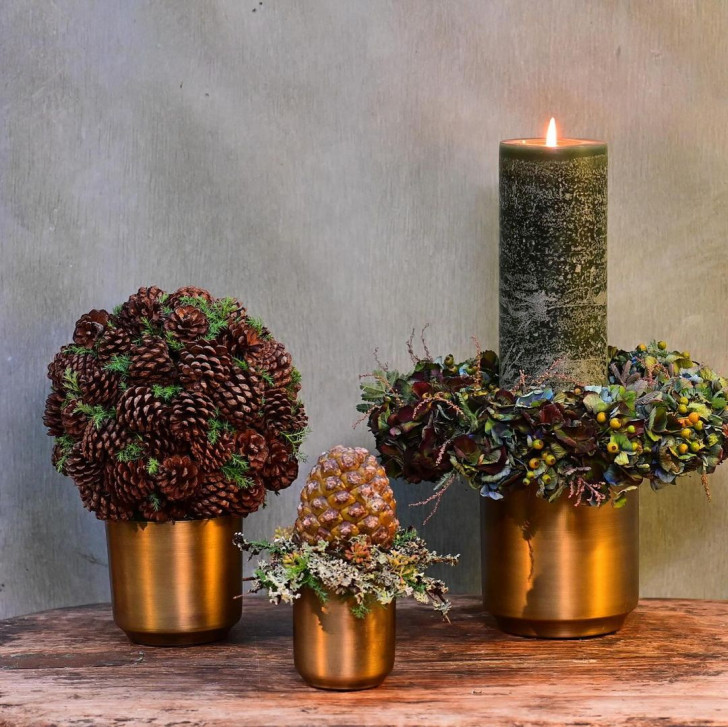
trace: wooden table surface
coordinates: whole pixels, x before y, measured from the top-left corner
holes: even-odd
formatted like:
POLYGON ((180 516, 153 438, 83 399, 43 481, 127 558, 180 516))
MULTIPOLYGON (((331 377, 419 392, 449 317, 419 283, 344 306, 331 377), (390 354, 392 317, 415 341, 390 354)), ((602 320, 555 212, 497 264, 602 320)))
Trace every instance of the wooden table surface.
POLYGON ((0 726, 34 725, 113 726, 274 725, 282 727, 306 725, 440 725, 490 727, 524 725, 665 727, 728 725, 728 602, 677 600, 643 600, 620 633, 606 637, 572 641, 538 641, 498 633, 475 597, 455 597, 451 625, 418 604, 398 603, 398 650, 394 671, 381 687, 364 692, 336 693, 311 689, 302 682, 293 668, 290 608, 270 606, 262 597, 246 597, 243 618, 227 642, 200 647, 160 648, 133 645, 113 623, 108 604, 58 610, 0 621, 0 726))

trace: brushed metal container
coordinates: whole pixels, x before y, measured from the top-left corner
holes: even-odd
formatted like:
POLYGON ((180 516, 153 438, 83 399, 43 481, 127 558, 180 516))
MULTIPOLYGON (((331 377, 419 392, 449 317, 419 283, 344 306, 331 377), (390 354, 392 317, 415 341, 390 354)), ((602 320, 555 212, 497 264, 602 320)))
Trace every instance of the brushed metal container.
POLYGON ((232 543, 233 534, 242 528, 242 518, 230 516, 220 518, 162 523, 107 521, 106 526, 113 613, 115 622, 133 642, 150 645, 173 646, 200 644, 222 639, 242 615, 242 599, 236 597, 242 593, 242 553, 232 543))
POLYGON ((322 689, 346 691, 367 689, 378 686, 393 669, 395 654, 395 636, 396 606, 395 601, 385 606, 375 603, 365 618, 358 618, 351 613, 351 600, 330 593, 327 603, 322 603, 311 589, 305 588, 293 606, 294 657, 295 667, 304 680, 311 686, 322 689))
POLYGON ((639 503, 637 490, 629 493, 627 504, 618 510, 609 505, 601 507, 574 506, 573 501, 563 497, 552 503, 536 496, 534 490, 522 489, 511 492, 500 502, 482 497, 482 560, 484 605, 503 631, 519 635, 546 638, 575 638, 602 635, 617 631, 637 604, 639 596, 639 503))

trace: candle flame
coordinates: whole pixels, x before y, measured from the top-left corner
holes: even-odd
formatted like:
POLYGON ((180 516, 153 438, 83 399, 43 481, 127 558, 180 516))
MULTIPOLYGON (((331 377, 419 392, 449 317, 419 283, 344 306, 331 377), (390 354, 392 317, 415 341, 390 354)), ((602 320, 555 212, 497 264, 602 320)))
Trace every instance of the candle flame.
POLYGON ((555 119, 552 117, 550 120, 546 136, 546 147, 557 147, 557 137, 555 119))

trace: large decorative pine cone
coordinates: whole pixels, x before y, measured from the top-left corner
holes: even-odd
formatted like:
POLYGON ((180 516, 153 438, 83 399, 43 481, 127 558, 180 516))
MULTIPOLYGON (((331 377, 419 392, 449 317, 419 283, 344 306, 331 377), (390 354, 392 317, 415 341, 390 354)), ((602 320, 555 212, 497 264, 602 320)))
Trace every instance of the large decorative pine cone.
POLYGON ((124 327, 137 331, 142 329, 143 323, 154 324, 161 320, 163 312, 161 299, 164 291, 155 286, 148 288, 141 287, 136 294, 131 295, 127 301, 123 304, 117 318, 124 327))
POLYGON ((65 474, 71 477, 79 488, 85 488, 88 490, 94 490, 103 491, 105 487, 104 467, 103 463, 96 461, 91 461, 84 458, 81 452, 81 444, 77 443, 73 447, 66 461, 64 469, 65 474))
POLYGON ((130 386, 121 396, 116 408, 117 420, 123 425, 134 432, 143 433, 153 431, 164 419, 169 408, 154 396, 151 388, 144 386, 130 386))
POLYGON ((189 390, 201 390, 205 391, 213 389, 229 377, 232 360, 227 350, 223 345, 203 342, 199 342, 186 345, 179 355, 179 373, 180 382, 189 390))
POLYGON ((48 378, 52 381, 53 387, 60 392, 66 385, 66 376, 69 371, 79 377, 88 377, 94 374, 98 369, 98 364, 95 356, 91 353, 86 354, 74 353, 70 351, 68 346, 64 346, 56 355, 51 363, 48 367, 48 378))
POLYGON ((99 430, 99 436, 106 454, 111 458, 115 458, 117 454, 123 450, 131 442, 134 435, 115 419, 109 419, 104 422, 99 430))
POLYGON ((252 429, 246 429, 237 433, 234 440, 234 450, 245 458, 250 467, 251 471, 258 471, 262 469, 268 458, 268 448, 265 437, 252 429))
POLYGON ((152 336, 143 336, 141 343, 131 349, 131 362, 128 372, 129 376, 133 381, 141 383, 151 383, 168 384, 174 381, 176 374, 176 368, 170 357, 168 347, 165 341, 160 338, 152 336))
POLYGON ((238 496, 238 510, 239 514, 246 515, 258 510, 265 501, 266 497, 266 489, 262 481, 253 479, 253 486, 240 489, 238 496))
POLYGON ((261 493, 260 483, 252 480, 252 486, 248 488, 241 488, 233 482, 226 480, 221 473, 214 473, 209 475, 202 481, 197 495, 191 504, 191 511, 199 517, 216 517, 229 514, 234 515, 245 515, 257 509, 265 497, 265 491, 263 487, 262 500, 259 500, 261 493))
POLYGON ((118 501, 132 506, 136 506, 147 499, 154 490, 154 481, 149 473, 145 462, 140 459, 127 462, 116 461, 109 464, 107 475, 111 490, 118 501))
POLYGON ((286 432, 290 432, 294 430, 297 417, 293 410, 293 403, 287 390, 283 388, 275 388, 267 391, 265 395, 265 402, 263 410, 263 417, 268 429, 276 433, 286 432))
POLYGON ((226 338, 225 342, 229 347, 232 353, 236 358, 245 359, 252 358, 265 346, 267 342, 261 333, 247 322, 247 319, 243 318, 240 320, 232 323, 226 330, 226 338))
POLYGON ((171 432, 176 438, 190 442, 196 439, 206 437, 209 427, 209 420, 215 417, 215 408, 213 402, 204 393, 194 392, 183 392, 176 396, 172 403, 169 423, 171 432))
POLYGON ((77 321, 73 337, 74 343, 90 349, 102 335, 109 320, 109 315, 107 311, 95 309, 84 315, 77 321))
POLYGON ((144 443, 151 456, 156 459, 160 459, 177 454, 184 454, 188 453, 188 443, 179 439, 173 435, 169 427, 169 421, 165 422, 160 422, 159 426, 144 435, 144 443))
POLYGON ((221 432, 213 444, 208 437, 202 437, 192 440, 189 444, 191 454, 195 461, 203 471, 208 472, 218 469, 229 460, 233 451, 233 436, 227 432, 221 432))
POLYGON ((250 419, 258 410, 263 397, 264 385, 261 377, 249 370, 244 370, 237 366, 233 366, 230 372, 229 378, 225 380, 216 388, 211 393, 213 401, 219 409, 222 416, 237 428, 243 428, 250 419))
POLYGON ((293 369, 292 358, 283 345, 278 342, 273 340, 269 340, 253 355, 254 367, 258 370, 263 370, 272 378, 274 387, 287 387, 291 382, 293 369))
POLYGON ((136 334, 121 326, 111 328, 107 328, 105 333, 98 343, 97 349, 99 361, 107 362, 116 356, 120 356, 128 353, 133 343, 136 334))
POLYGON ((294 455, 292 445, 274 436, 267 437, 268 457, 262 469, 261 473, 266 489, 277 492, 291 485, 298 475, 298 462, 294 455))
POLYGON ((56 391, 51 391, 46 400, 43 423, 47 427, 49 436, 57 437, 64 435, 64 428, 62 414, 62 405, 66 398, 56 391))
POLYGON ((322 540, 332 545, 345 544, 356 536, 363 535, 374 544, 386 547, 391 545, 398 528, 394 495, 384 470, 374 457, 366 449, 338 446, 321 455, 308 477, 302 491, 295 528, 296 535, 303 542, 314 544, 322 540))
POLYGON ((160 492, 170 501, 177 501, 184 500, 194 495, 199 485, 199 471, 197 465, 186 456, 174 455, 163 460, 155 477, 160 492))
POLYGON ((206 290, 192 286, 186 286, 178 289, 167 298, 165 305, 173 309, 178 307, 183 304, 182 298, 197 298, 201 299, 206 303, 212 303, 214 300, 213 296, 206 290))
POLYGON ((207 317, 202 311, 195 307, 190 305, 181 305, 174 309, 165 321, 164 325, 165 329, 180 341, 186 342, 193 341, 203 336, 208 332, 209 324, 207 317))
POLYGON ((101 427, 97 427, 92 421, 89 421, 84 431, 81 441, 80 451, 84 458, 90 461, 101 461, 108 456, 108 451, 104 445, 104 441, 101 434, 101 429, 105 427, 106 422, 102 423, 101 427))
POLYGON ((98 368, 83 376, 79 377, 79 385, 83 401, 87 404, 105 406, 114 403, 118 397, 121 380, 117 374, 107 370, 98 368))
POLYGON ((61 411, 61 419, 65 433, 74 438, 79 438, 83 436, 89 418, 82 412, 77 409, 81 403, 78 399, 71 399, 64 402, 61 411))

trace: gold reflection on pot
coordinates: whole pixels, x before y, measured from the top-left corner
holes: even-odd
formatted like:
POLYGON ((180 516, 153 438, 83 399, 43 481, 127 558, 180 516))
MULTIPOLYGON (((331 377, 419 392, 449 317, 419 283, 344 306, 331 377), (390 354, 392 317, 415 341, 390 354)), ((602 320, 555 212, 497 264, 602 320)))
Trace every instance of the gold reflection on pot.
POLYGON ((294 640, 294 660, 297 671, 309 685, 319 688, 333 690, 360 690, 378 686, 392 670, 394 663, 395 641, 395 601, 385 606, 375 603, 365 618, 358 618, 351 613, 351 600, 331 594, 324 605, 312 590, 306 588, 294 603, 293 610, 294 640))
POLYGON ((637 604, 639 595, 639 502, 636 490, 629 493, 627 505, 617 510, 609 504, 602 507, 574 506, 573 500, 563 497, 552 503, 538 497, 532 488, 512 491, 500 501, 482 498, 482 557, 484 606, 496 619, 500 628, 508 633, 548 638, 571 638, 601 635, 617 631, 637 604))
POLYGON ((158 523, 107 521, 106 526, 114 621, 135 642, 152 645, 192 645, 222 639, 241 616, 243 600, 236 598, 242 591, 242 554, 232 542, 233 534, 243 528, 240 517, 224 517, 212 519, 158 523))

